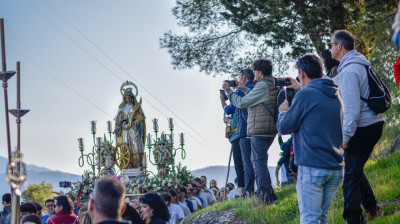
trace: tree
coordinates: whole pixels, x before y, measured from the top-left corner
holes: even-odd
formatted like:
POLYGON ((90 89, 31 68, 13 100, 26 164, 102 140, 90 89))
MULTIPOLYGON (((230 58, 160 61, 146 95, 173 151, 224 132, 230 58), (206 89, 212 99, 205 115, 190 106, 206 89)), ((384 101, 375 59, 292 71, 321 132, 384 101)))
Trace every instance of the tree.
POLYGON ((164 34, 160 41, 161 48, 167 48, 171 56, 174 67, 178 69, 191 68, 197 65, 200 69, 208 74, 230 73, 234 74, 242 68, 248 67, 255 58, 262 57, 271 58, 278 66, 287 65, 288 61, 307 53, 314 52, 320 53, 326 48, 332 33, 339 29, 349 29, 356 37, 356 49, 368 56, 374 52, 378 26, 377 21, 388 18, 396 12, 397 1, 393 0, 382 1, 378 0, 296 0, 292 1, 286 0, 177 0, 177 6, 173 8, 173 13, 178 20, 178 25, 188 28, 189 33, 179 34, 174 34, 170 31, 164 34), (276 54, 283 51, 287 54, 276 54))
POLYGON ((25 202, 26 201, 34 201, 42 205, 44 205, 45 201, 54 197, 52 192, 53 188, 51 184, 46 184, 44 180, 39 184, 32 184, 28 185, 27 189, 22 192, 22 196, 25 202))

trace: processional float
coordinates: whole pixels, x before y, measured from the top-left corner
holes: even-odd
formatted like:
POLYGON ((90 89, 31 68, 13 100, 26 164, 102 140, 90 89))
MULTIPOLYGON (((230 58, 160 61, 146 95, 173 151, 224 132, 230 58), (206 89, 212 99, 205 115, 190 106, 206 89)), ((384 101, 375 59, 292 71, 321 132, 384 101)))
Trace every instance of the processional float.
POLYGON ((11 223, 15 224, 19 223, 19 209, 21 192, 20 189, 24 183, 26 179, 26 166, 22 161, 22 157, 20 147, 20 133, 21 119, 29 110, 21 109, 20 84, 20 62, 17 62, 16 69, 18 71, 7 71, 5 44, 4 21, 3 17, 0 19, 1 41, 2 70, 0 73, 0 77, 4 91, 5 113, 6 127, 7 139, 8 161, 7 174, 6 179, 10 184, 11 188, 12 202, 12 212, 11 223), (8 100, 8 80, 12 77, 17 73, 17 109, 9 109, 8 100), (8 113, 10 113, 16 117, 17 131, 17 144, 16 151, 12 153, 11 150, 11 141, 9 117, 8 113))

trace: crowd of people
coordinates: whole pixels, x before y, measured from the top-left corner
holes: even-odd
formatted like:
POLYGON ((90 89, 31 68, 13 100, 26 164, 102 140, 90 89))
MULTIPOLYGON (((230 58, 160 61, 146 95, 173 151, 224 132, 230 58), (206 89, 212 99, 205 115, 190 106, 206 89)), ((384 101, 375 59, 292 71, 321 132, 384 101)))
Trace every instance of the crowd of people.
MULTIPOLYGON (((229 183, 227 187, 218 188, 216 180, 211 180, 209 184, 209 189, 206 185, 208 179, 204 176, 194 178, 192 182, 184 184, 176 189, 170 189, 161 193, 148 192, 141 197, 125 197, 125 188, 120 182, 110 178, 104 178, 97 182, 90 201, 79 205, 71 194, 61 195, 51 199, 47 199, 44 204, 45 211, 41 205, 36 202, 25 202, 20 205, 20 212, 18 217, 21 224, 29 223, 42 224, 65 224, 69 223, 78 224, 107 223, 117 223, 120 218, 126 222, 142 224, 147 223, 159 223, 178 224, 187 216, 211 205, 220 202, 233 199, 238 197, 234 184, 229 183)), ((2 198, 3 210, 1 213, 1 224, 10 224, 12 216, 11 203, 11 193, 5 193, 2 198)))
MULTIPOLYGON (((230 140, 239 187, 238 194, 242 197, 254 195, 265 205, 273 204, 278 200, 272 187, 270 175, 267 168, 268 150, 277 134, 282 151, 275 173, 277 186, 283 186, 296 183, 296 188, 300 213, 300 223, 327 223, 327 212, 340 184, 343 182, 344 206, 343 219, 349 223, 363 223, 379 217, 385 213, 377 204, 373 191, 363 171, 364 166, 382 134, 384 119, 382 112, 378 112, 372 104, 371 97, 369 76, 372 72, 371 65, 364 55, 356 51, 353 34, 346 30, 339 30, 333 33, 328 49, 321 53, 323 60, 312 54, 307 54, 299 58, 295 64, 298 74, 296 79, 289 77, 281 85, 272 74, 272 61, 264 59, 255 60, 251 69, 240 70, 239 80, 225 80, 220 94, 221 104, 224 110, 224 121, 227 125, 226 137, 230 140), (284 143, 281 135, 289 135, 289 139, 284 143), (366 211, 366 216, 362 214, 361 204, 366 211), (254 192, 254 181, 258 188, 254 192), (281 169, 281 182, 278 175, 281 169)), ((400 82, 400 56, 395 66, 396 83, 400 82)), ((400 15, 396 27, 400 30, 400 15)), ((395 32, 393 42, 400 36, 395 32)))

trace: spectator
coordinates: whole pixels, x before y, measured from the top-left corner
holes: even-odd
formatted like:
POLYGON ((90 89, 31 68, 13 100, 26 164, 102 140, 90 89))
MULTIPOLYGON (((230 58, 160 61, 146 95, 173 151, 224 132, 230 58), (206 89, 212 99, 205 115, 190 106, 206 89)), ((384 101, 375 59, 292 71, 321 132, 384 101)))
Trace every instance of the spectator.
POLYGON ((337 74, 337 68, 340 62, 337 60, 332 58, 331 52, 327 49, 322 52, 323 63, 326 71, 326 75, 331 78, 335 77, 337 74))
POLYGON ((79 212, 78 207, 76 203, 75 198, 72 194, 70 194, 70 193, 66 195, 70 198, 74 205, 74 209, 73 210, 75 215, 78 215, 79 212))
POLYGON ((399 85, 400 88, 400 55, 399 57, 396 61, 394 65, 394 73, 396 83, 399 85))
POLYGON ((225 187, 222 187, 220 191, 219 195, 217 199, 218 202, 222 202, 227 200, 227 196, 229 193, 229 188, 225 187))
POLYGON ((3 193, 2 200, 3 210, 1 212, 1 219, 0 224, 5 224, 6 219, 9 214, 11 214, 11 194, 9 193, 5 193, 4 195, 3 193))
MULTIPOLYGON (((188 193, 186 188, 182 186, 179 189, 179 199, 180 203, 179 201, 180 205, 181 203, 188 207, 191 213, 195 212, 194 210, 194 206, 192 201, 188 200, 188 193)), ((197 207, 196 210, 197 212, 197 207)))
POLYGON ((201 210, 202 208, 206 208, 204 207, 208 205, 204 203, 207 203, 205 198, 201 196, 200 195, 201 186, 197 183, 196 182, 192 182, 191 184, 193 188, 193 193, 192 195, 194 199, 198 202, 200 202, 201 206, 201 210))
POLYGON ((247 131, 247 135, 250 136, 251 144, 251 152, 252 164, 254 169, 256 182, 258 188, 257 193, 258 198, 267 205, 272 203, 277 199, 271 184, 271 180, 267 165, 268 163, 268 150, 273 141, 277 131, 275 122, 275 110, 277 102, 278 90, 274 85, 272 74, 272 62, 264 59, 259 59, 254 62, 252 66, 257 83, 251 91, 243 83, 239 83, 238 88, 242 90, 246 95, 242 97, 232 93, 234 93, 227 82, 224 83, 222 88, 226 91, 232 104, 241 109, 244 108, 248 108, 247 131))
POLYGON ((200 195, 203 196, 206 200, 208 205, 213 205, 216 201, 216 200, 213 193, 210 189, 208 189, 206 185, 207 181, 206 177, 205 176, 201 176, 200 179, 201 179, 200 183, 201 187, 200 190, 200 195))
POLYGON ((195 212, 201 209, 202 208, 201 203, 199 199, 193 196, 195 194, 193 188, 191 184, 188 184, 187 187, 187 199, 191 201, 189 202, 192 202, 193 207, 193 211, 195 212))
POLYGON ((55 210, 56 216, 53 217, 49 219, 48 224, 61 224, 72 223, 76 223, 77 219, 77 217, 73 212, 73 203, 70 198, 64 195, 62 195, 55 198, 53 206, 55 210))
POLYGON ((45 206, 46 212, 47 214, 43 216, 43 218, 41 220, 41 224, 46 224, 48 219, 52 216, 54 215, 54 209, 53 204, 54 206, 54 200, 52 199, 47 199, 45 202, 45 206))
POLYGON ((220 98, 222 106, 226 115, 228 115, 228 117, 224 116, 224 123, 228 126, 230 131, 227 137, 229 137, 229 141, 231 144, 231 149, 233 157, 235 170, 236 171, 236 175, 240 180, 241 188, 243 191, 244 185, 244 169, 241 152, 240 145, 240 141, 238 129, 239 110, 233 105, 231 104, 227 105, 224 97, 221 92, 220 98))
POLYGON ((21 224, 41 224, 41 220, 40 219, 37 215, 33 214, 29 214, 29 215, 24 216, 21 221, 21 224))
POLYGON ((338 83, 340 94, 343 100, 344 108, 343 137, 343 147, 345 150, 345 174, 343 186, 344 204, 343 218, 349 223, 361 223, 363 220, 361 202, 367 213, 366 220, 369 221, 382 215, 383 211, 377 207, 377 203, 370 185, 366 177, 363 173, 363 169, 375 145, 381 137, 384 121, 382 114, 377 114, 367 106, 369 105, 360 98, 368 98, 369 90, 367 67, 371 65, 362 54, 354 50, 354 39, 352 34, 346 30, 339 30, 334 33, 330 45, 330 49, 333 58, 337 59, 340 63, 338 70, 338 75, 333 79, 338 83))
MULTIPOLYGON (((236 188, 232 188, 234 189, 230 190, 229 194, 227 195, 227 199, 229 200, 233 199, 237 197, 241 197, 240 196, 238 193, 238 189, 236 188)), ((236 177, 235 180, 235 185, 238 186, 238 181, 236 177)))
POLYGON ((282 154, 278 162, 275 172, 276 182, 277 186, 283 186, 294 183, 293 177, 290 173, 290 167, 289 169, 290 163, 291 152, 293 145, 293 136, 292 136, 285 142, 283 142, 281 134, 278 134, 278 142, 281 148, 282 152, 282 154), (282 178, 281 179, 282 183, 280 183, 278 174, 280 169, 281 169, 281 174, 282 178))
POLYGON ((283 134, 289 134, 294 133, 294 142, 295 162, 298 167, 298 179, 296 188, 300 213, 300 223, 327 223, 327 213, 332 200, 343 178, 343 167, 342 130, 341 128, 343 111, 342 102, 338 93, 337 86, 331 79, 321 79, 322 75, 322 64, 319 58, 314 55, 305 55, 296 62, 296 68, 298 69, 300 82, 303 89, 297 93, 290 108, 287 101, 281 104, 278 111, 280 111, 277 124, 279 132, 283 134), (318 128, 315 128, 315 124, 320 124, 318 128))
POLYGON ((24 216, 31 214, 36 215, 37 211, 35 204, 31 202, 25 202, 20 205, 20 217, 19 221, 21 221, 24 216))
POLYGON ((139 199, 141 203, 141 207, 142 219, 143 219, 149 224, 165 224, 169 219, 170 218, 168 209, 167 207, 159 195, 155 193, 148 193, 139 199))
MULTIPOLYGON (((167 224, 178 224, 180 221, 177 213, 170 208, 171 204, 171 196, 168 192, 164 192, 160 194, 159 194, 168 208, 170 216, 169 220, 168 220, 167 224)), ((182 220, 184 216, 182 210, 181 219, 182 220)))
POLYGON ((43 218, 42 211, 43 207, 38 203, 37 202, 33 202, 35 205, 37 210, 36 215, 40 218, 38 219, 42 219, 43 218))
POLYGON ((190 211, 188 207, 179 201, 177 191, 173 189, 169 189, 168 191, 171 196, 171 204, 170 209, 171 209, 176 213, 178 214, 178 218, 180 212, 178 208, 176 207, 179 207, 182 211, 184 216, 186 216, 190 215, 190 211))
POLYGON ((212 190, 215 198, 217 199, 218 193, 219 192, 218 189, 214 188, 210 189, 212 190))
MULTIPOLYGON (((132 224, 145 224, 145 223, 141 218, 137 211, 131 206, 127 203, 125 204, 126 208, 123 214, 122 215, 123 220, 131 221, 132 224)), ((83 223, 78 223, 81 224, 83 223)))
POLYGON ((217 193, 219 193, 219 189, 217 185, 217 181, 215 179, 211 179, 213 180, 210 180, 210 188, 209 186, 210 189, 214 188, 217 189, 217 193))
POLYGON ((84 203, 80 208, 79 210, 78 217, 79 224, 91 224, 93 223, 90 216, 88 212, 88 203, 84 203))
POLYGON ((124 199, 125 197, 125 188, 122 183, 110 177, 105 177, 96 182, 95 187, 93 191, 93 195, 89 202, 89 212, 92 220, 94 224, 102 223, 100 224, 113 223, 120 223, 121 216, 125 209, 124 199))

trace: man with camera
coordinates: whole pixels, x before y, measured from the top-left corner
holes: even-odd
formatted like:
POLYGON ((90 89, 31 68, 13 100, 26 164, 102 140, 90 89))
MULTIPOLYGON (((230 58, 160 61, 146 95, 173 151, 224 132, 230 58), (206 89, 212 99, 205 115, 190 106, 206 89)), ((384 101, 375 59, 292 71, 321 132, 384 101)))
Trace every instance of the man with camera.
POLYGON ((222 87, 228 95, 231 103, 240 109, 244 108, 248 108, 247 128, 247 134, 250 138, 251 146, 251 159, 255 174, 256 183, 258 188, 257 193, 258 198, 268 205, 272 203, 277 199, 272 187, 270 175, 268 169, 268 150, 274 139, 277 132, 274 118, 268 111, 272 111, 274 114, 277 100, 278 90, 273 84, 272 69, 272 62, 264 59, 259 59, 254 62, 252 66, 257 83, 252 90, 245 86, 246 83, 234 81, 238 84, 237 88, 243 91, 245 95, 243 97, 235 95, 228 82, 224 82, 222 87))
POLYGON ((298 165, 297 183, 296 187, 300 214, 300 223, 327 223, 327 213, 332 200, 334 197, 343 178, 343 161, 342 136, 343 106, 342 101, 339 95, 337 86, 331 79, 322 79, 322 62, 316 55, 306 55, 297 60, 296 67, 299 72, 299 77, 302 90, 297 93, 293 100, 292 104, 289 109, 289 104, 286 100, 280 105, 277 125, 278 131, 282 134, 289 134, 294 133, 294 143, 295 164, 298 165))

